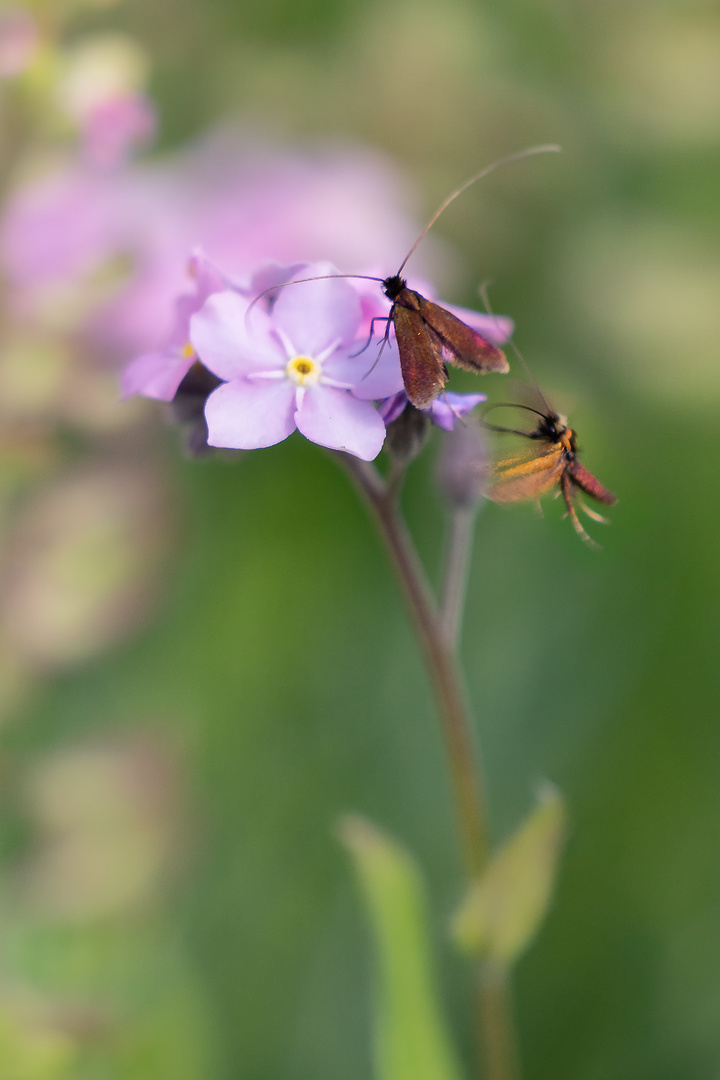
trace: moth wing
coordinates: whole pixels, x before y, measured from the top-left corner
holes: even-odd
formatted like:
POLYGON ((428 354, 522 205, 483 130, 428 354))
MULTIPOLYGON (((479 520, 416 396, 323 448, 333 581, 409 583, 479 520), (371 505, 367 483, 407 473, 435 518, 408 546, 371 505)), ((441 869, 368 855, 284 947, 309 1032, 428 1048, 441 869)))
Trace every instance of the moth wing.
POLYGON ((571 481, 578 487, 587 494, 606 505, 613 505, 617 501, 616 496, 607 489, 585 468, 578 461, 574 461, 568 466, 568 471, 571 481))
POLYGON ((507 372, 509 367, 505 354, 496 346, 444 308, 427 300, 418 294, 413 294, 416 301, 415 309, 440 340, 452 363, 464 369, 476 372, 507 372))
POLYGON ((566 466, 563 447, 558 447, 545 454, 525 459, 514 458, 499 462, 495 467, 495 474, 487 494, 491 500, 501 503, 520 501, 533 498, 538 498, 557 484, 563 476, 566 466))
POLYGON ((427 408, 443 389, 448 377, 440 345, 435 336, 428 332, 428 327, 417 309, 396 302, 392 314, 405 390, 412 404, 420 409, 427 408))

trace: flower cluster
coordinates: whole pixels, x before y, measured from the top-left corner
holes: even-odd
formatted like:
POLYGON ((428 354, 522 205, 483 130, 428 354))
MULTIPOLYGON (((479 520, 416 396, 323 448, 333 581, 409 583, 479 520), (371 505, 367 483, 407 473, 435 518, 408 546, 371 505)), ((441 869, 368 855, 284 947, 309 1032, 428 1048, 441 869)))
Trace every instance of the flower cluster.
MULTIPOLYGON (((164 349, 135 358, 124 371, 122 391, 171 402, 182 394, 187 379, 195 388, 198 368, 214 376, 204 402, 207 446, 248 450, 280 443, 297 429, 309 440, 370 462, 380 453, 387 429, 408 407, 395 336, 383 333, 375 342, 371 335, 373 318, 388 320, 389 304, 377 286, 371 296, 366 282, 342 277, 331 263, 310 263, 288 266, 265 264, 246 283, 228 279, 200 250, 195 252, 189 266, 195 289, 177 300, 175 327, 164 349)), ((457 420, 486 398, 484 394, 445 394, 426 410, 432 422, 450 431, 457 420)), ((510 319, 454 309, 464 320, 495 343, 502 344, 513 330, 510 319)))
MULTIPOLYGON (((0 216, 0 265, 7 288, 4 302, 9 317, 25 331, 30 327, 102 361, 95 365, 101 376, 103 364, 129 362, 122 377, 124 393, 172 402, 175 418, 193 421, 191 449, 264 447, 283 440, 296 429, 312 441, 371 461, 381 451, 387 430, 409 407, 393 331, 372 340, 373 324, 387 325, 390 306, 378 279, 339 278, 334 264, 367 270, 371 258, 386 262, 410 243, 417 227, 405 218, 403 190, 387 163, 361 148, 295 151, 251 142, 239 131, 220 134, 172 160, 135 162, 135 154, 153 139, 155 108, 146 94, 148 58, 136 41, 117 33, 90 34, 68 43, 50 40, 29 14, 18 11, 0 18, 0 77, 32 80, 43 49, 51 48, 54 58, 48 95, 58 129, 70 132, 75 147, 57 157, 59 165, 13 187, 0 216), (190 258, 191 288, 179 295, 185 251, 196 240, 203 244, 190 258), (291 287, 273 288, 299 278, 318 279, 291 287)), ((485 395, 441 395, 427 410, 427 419, 448 430, 485 395)), ((460 319, 497 344, 507 340, 511 321, 457 310, 460 319)), ((416 283, 424 296, 433 296, 427 284, 416 283)))

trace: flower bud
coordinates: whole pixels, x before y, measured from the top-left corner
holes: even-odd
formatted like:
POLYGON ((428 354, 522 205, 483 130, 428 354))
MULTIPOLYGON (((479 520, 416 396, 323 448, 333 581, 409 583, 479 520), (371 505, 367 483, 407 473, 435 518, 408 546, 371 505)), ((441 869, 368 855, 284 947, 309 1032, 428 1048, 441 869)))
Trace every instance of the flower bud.
POLYGON ((419 410, 408 402, 400 414, 388 425, 384 448, 392 458, 394 464, 404 466, 409 465, 422 450, 426 442, 430 426, 430 419, 427 413, 419 410))
POLYGON ((486 441, 479 424, 470 418, 461 423, 456 423, 454 429, 445 436, 438 461, 436 479, 440 495, 452 510, 470 510, 476 507, 483 497, 490 464, 486 441))
POLYGON ((200 363, 195 363, 182 380, 170 405, 170 414, 173 421, 184 428, 184 438, 186 451, 190 457, 201 457, 207 455, 211 449, 208 445, 208 430, 204 412, 204 408, 208 397, 222 382, 200 363))

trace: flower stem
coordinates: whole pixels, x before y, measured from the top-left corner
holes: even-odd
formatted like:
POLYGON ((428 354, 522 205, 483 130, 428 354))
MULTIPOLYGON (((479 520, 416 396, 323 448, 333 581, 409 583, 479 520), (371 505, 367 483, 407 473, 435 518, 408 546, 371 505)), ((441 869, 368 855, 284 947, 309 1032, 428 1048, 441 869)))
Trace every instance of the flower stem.
MULTIPOLYGON (((372 512, 399 579, 427 663, 445 741, 467 876, 470 882, 482 873, 488 860, 487 814, 478 753, 474 740, 472 720, 457 663, 456 648, 463 611, 475 513, 461 510, 453 515, 447 560, 442 612, 438 606, 397 501, 398 484, 385 482, 374 466, 344 453, 341 458, 372 512)), ((484 1064, 483 1080, 517 1080, 519 1072, 507 971, 485 962, 477 970, 476 1004, 478 1039, 484 1064)))
POLYGON ((486 813, 469 712, 461 682, 452 645, 446 640, 439 611, 411 537, 396 501, 385 482, 373 466, 345 455, 347 467, 372 510, 400 581, 428 667, 444 734, 452 780, 465 862, 469 878, 477 876, 485 865, 487 854, 486 813))
POLYGON ((473 544, 473 537, 477 508, 456 508, 450 516, 441 608, 441 615, 443 635, 449 647, 456 648, 459 640, 464 611, 468 577, 473 544))
POLYGON ((488 1080, 515 1080, 521 1075, 515 1035, 509 971, 505 967, 487 959, 479 967, 476 1000, 478 1026, 488 1080))

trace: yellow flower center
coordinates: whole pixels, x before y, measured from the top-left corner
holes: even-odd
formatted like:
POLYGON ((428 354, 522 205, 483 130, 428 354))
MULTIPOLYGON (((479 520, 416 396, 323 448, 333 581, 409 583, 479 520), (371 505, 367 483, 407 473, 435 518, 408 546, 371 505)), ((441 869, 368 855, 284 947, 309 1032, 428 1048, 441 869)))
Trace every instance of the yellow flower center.
POLYGON ((188 341, 183 347, 181 351, 181 355, 183 359, 192 359, 195 355, 195 351, 193 345, 188 341))
POLYGON ((300 355, 292 358, 286 365, 286 371, 289 378, 299 386, 304 387, 312 385, 318 382, 322 370, 320 363, 308 356, 300 355))

